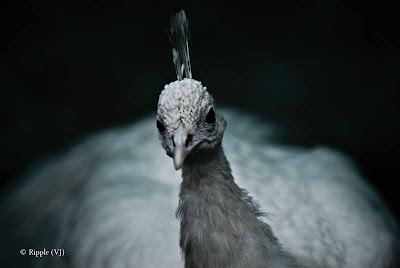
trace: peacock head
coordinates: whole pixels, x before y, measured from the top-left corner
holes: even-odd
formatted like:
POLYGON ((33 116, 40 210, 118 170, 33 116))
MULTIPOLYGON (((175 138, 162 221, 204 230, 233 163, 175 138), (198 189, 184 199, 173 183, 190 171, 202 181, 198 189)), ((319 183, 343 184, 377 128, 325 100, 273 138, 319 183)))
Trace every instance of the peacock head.
POLYGON ((215 110, 215 104, 212 96, 208 93, 207 88, 202 86, 201 82, 189 78, 185 78, 166 85, 161 93, 159 98, 156 123, 159 133, 159 137, 167 155, 173 158, 174 165, 176 170, 181 168, 186 158, 215 148, 220 145, 226 125, 226 122, 222 115, 215 110))

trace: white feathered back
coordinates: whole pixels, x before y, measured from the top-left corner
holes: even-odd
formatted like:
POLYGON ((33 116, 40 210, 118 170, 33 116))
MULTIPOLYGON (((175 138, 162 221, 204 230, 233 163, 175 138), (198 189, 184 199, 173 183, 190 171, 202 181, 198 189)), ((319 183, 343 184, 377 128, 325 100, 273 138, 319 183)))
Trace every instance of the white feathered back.
MULTIPOLYGON (((2 254, 0 258, 3 267, 34 267, 27 264, 17 265, 19 261, 30 262, 38 267, 112 268, 123 267, 183 267, 178 243, 179 225, 174 213, 178 203, 178 186, 181 181, 180 173, 174 171, 171 161, 159 144, 153 116, 126 127, 109 130, 88 139, 62 156, 27 174, 25 183, 2 207, 2 254), (37 258, 19 255, 20 247, 41 248, 65 248, 66 257, 37 258), (10 221, 13 225, 4 225, 10 221)), ((385 267, 394 254, 395 239, 394 230, 397 226, 374 191, 364 183, 351 162, 341 154, 323 147, 307 150, 299 148, 283 147, 273 143, 274 129, 263 124, 254 117, 241 111, 223 110, 228 126, 223 143, 238 184, 250 192, 269 216, 265 218, 284 247, 308 267, 385 267)))

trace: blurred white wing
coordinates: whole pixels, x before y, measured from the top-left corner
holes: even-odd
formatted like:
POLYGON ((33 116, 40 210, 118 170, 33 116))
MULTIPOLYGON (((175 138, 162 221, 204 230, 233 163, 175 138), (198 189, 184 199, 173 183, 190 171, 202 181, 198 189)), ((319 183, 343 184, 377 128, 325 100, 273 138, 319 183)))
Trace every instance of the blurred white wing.
MULTIPOLYGON (((178 187, 181 181, 180 172, 174 171, 172 160, 167 156, 159 143, 154 115, 128 127, 110 130, 90 138, 64 155, 31 172, 26 174, 25 182, 2 206, 1 214, 2 226, 2 267, 44 267, 109 268, 126 267, 183 267, 178 241, 179 237, 179 223, 174 214, 178 203, 178 187), (19 248, 33 248, 39 250, 45 248, 65 248, 65 257, 45 257, 19 256, 19 248)), ((324 148, 308 150, 278 146, 269 142, 275 134, 274 129, 258 121, 254 116, 233 110, 223 110, 228 126, 223 142, 227 157, 232 166, 234 176, 240 187, 245 188, 259 201, 263 210, 270 215, 264 220, 269 223, 282 245, 308 267, 383 267, 393 254, 394 238, 391 228, 395 226, 384 205, 370 187, 363 182, 350 161, 337 152, 324 148)))

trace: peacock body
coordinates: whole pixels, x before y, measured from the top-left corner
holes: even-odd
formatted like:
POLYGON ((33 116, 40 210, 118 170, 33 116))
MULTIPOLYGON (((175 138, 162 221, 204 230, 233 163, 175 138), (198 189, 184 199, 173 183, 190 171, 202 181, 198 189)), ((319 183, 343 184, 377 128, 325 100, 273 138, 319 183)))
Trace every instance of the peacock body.
POLYGON ((185 32, 186 18, 176 16, 176 30, 182 29, 184 38, 174 40, 182 47, 174 52, 178 80, 166 86, 160 97, 157 113, 129 126, 108 130, 89 138, 68 152, 22 175, 23 184, 11 191, 1 208, 2 228, 1 267, 69 267, 73 268, 130 267, 233 267, 325 267, 368 268, 393 267, 398 245, 396 222, 379 196, 361 177, 352 161, 340 153, 324 147, 309 149, 279 145, 273 141, 279 133, 254 115, 235 109, 216 110, 214 100, 202 84, 191 78, 190 64, 185 32), (66 250, 63 257, 49 257, 20 256, 20 248, 32 249, 59 248, 66 250), (205 165, 212 155, 219 155, 224 163, 205 165), (182 177, 173 169, 168 156, 173 157, 176 170, 182 168, 182 177), (236 194, 239 200, 225 203, 236 194), (216 206, 209 200, 220 200, 216 206), (155 116, 157 120, 158 134, 155 127, 155 116), (213 185, 218 179, 223 184, 213 185), (226 216, 226 221, 222 221, 219 216, 226 216), (214 186, 222 188, 215 192, 214 186))

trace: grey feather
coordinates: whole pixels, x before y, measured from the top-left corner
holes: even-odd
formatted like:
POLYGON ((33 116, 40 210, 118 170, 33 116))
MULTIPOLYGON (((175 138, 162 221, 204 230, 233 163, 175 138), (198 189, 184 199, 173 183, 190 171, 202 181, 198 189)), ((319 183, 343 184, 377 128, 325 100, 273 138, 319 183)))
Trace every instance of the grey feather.
POLYGON ((173 56, 173 61, 176 68, 176 74, 178 80, 182 80, 184 77, 192 79, 192 75, 190 59, 189 50, 189 46, 190 34, 188 22, 184 9, 174 16, 171 17, 170 40, 173 45, 173 50, 172 48, 173 56))
POLYGON ((184 167, 182 174, 183 180, 180 190, 180 201, 177 211, 177 215, 181 221, 180 245, 185 255, 185 268, 216 267, 255 268, 262 267, 298 267, 294 258, 284 251, 271 229, 261 218, 264 214, 259 211, 259 206, 245 190, 238 187, 233 178, 229 163, 220 145, 215 152, 207 153, 206 160, 200 162, 196 159, 191 159, 184 167))

